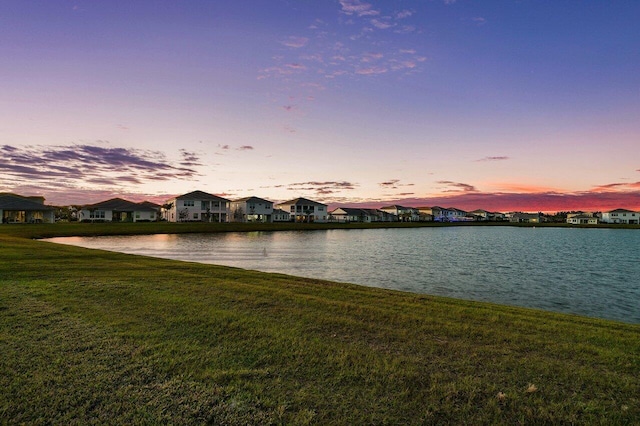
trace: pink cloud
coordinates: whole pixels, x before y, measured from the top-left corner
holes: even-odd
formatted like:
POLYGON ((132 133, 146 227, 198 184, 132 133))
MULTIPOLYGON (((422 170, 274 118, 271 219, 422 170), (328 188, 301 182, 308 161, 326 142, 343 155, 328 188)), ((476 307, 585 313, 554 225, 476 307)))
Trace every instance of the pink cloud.
POLYGON ((342 7, 342 12, 348 15, 355 14, 359 16, 374 16, 379 14, 379 11, 374 10, 372 5, 370 3, 366 3, 359 0, 339 0, 342 7))
POLYGON ((280 43, 288 47, 295 48, 299 48, 303 47, 308 43, 309 39, 305 37, 291 36, 290 36, 285 40, 281 41, 280 43))
POLYGON ((356 70, 356 74, 363 75, 373 75, 387 73, 388 69, 384 67, 370 67, 368 68, 364 68, 356 70))

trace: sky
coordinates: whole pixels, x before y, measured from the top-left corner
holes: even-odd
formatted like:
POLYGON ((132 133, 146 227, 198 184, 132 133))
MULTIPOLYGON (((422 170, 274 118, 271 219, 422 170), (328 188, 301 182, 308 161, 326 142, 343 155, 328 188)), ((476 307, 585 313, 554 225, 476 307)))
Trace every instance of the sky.
POLYGON ((633 0, 607 1, 501 0, 192 0, 183 2, 162 0, 1 0, 0 9, 0 192, 45 196, 48 205, 90 204, 115 197, 160 202, 197 189, 232 199, 255 195, 275 202, 304 197, 336 206, 435 206, 504 211, 546 211, 640 209, 640 2, 633 0))

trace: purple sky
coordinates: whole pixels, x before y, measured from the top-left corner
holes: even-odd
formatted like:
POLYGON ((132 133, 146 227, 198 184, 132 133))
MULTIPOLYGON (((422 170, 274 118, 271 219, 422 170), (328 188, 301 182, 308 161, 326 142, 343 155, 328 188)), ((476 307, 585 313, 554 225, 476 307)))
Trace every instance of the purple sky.
POLYGON ((332 204, 380 204, 435 205, 501 210, 640 209, 640 1, 426 0, 383 1, 335 0, 140 1, 132 0, 4 0, 0 8, 0 191, 43 196, 52 204, 91 203, 116 196, 159 201, 197 189, 233 198, 255 195, 277 201, 303 196, 332 204))

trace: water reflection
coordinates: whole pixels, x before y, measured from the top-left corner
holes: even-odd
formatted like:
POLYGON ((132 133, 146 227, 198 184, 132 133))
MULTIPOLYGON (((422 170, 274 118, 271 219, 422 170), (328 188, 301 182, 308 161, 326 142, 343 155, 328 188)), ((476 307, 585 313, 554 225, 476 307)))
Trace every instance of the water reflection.
POLYGON ((238 267, 408 291, 559 311, 640 323, 640 232, 632 230, 600 229, 452 227, 440 228, 263 232, 132 236, 122 237, 56 238, 51 241, 136 254, 238 267))

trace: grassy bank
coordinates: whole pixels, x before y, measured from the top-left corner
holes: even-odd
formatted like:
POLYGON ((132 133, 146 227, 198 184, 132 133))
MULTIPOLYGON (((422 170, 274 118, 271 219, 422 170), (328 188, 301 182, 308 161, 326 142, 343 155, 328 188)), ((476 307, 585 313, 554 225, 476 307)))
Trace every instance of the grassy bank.
MULTIPOLYGON (((147 258, 33 241, 28 238, 73 234, 89 234, 216 231, 214 225, 130 224, 57 225, 2 227, 0 237, 0 423, 50 424, 129 423, 297 424, 635 424, 640 417, 640 326, 482 303, 469 302, 213 266, 147 258)), ((249 230, 246 225, 232 230, 249 230)))

